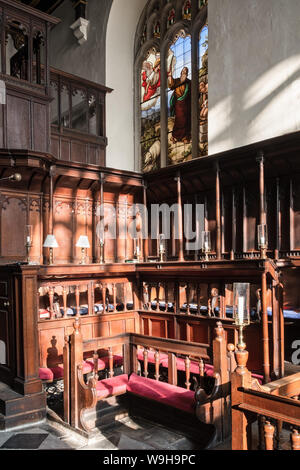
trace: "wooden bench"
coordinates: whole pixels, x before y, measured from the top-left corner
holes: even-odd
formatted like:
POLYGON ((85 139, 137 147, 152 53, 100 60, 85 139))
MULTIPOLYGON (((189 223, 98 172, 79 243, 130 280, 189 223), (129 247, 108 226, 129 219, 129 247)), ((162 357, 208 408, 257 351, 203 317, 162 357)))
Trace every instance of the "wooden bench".
POLYGON ((228 363, 225 334, 220 321, 215 330, 216 334, 212 349, 209 345, 176 340, 151 337, 132 333, 124 334, 109 338, 105 337, 83 341, 80 329, 80 320, 76 319, 73 333, 65 344, 64 353, 64 419, 73 427, 87 432, 92 431, 85 418, 87 412, 97 409, 97 405, 100 401, 112 396, 121 396, 126 399, 130 415, 142 415, 150 419, 174 426, 198 438, 201 434, 203 447, 214 434, 217 442, 227 438, 229 431, 228 421, 229 415, 229 393, 230 389, 228 363), (123 347, 123 375, 114 376, 113 363, 109 364, 109 379, 98 381, 98 351, 106 348, 110 350, 115 347, 123 347), (84 379, 82 362, 84 354, 93 350, 94 371, 86 383, 84 379), (183 360, 185 365, 185 388, 179 387, 177 364, 183 360), (207 393, 204 383, 206 381, 205 364, 212 364, 214 371, 209 379, 212 383, 211 391, 207 393), (191 378, 191 364, 198 364, 198 383, 192 391, 193 385, 191 378), (168 360, 167 376, 168 383, 162 381, 162 362, 168 360), (153 365, 154 378, 150 378, 149 364, 153 365), (141 376, 141 363, 143 363, 143 371, 141 376), (201 427, 203 432, 198 434, 201 427))

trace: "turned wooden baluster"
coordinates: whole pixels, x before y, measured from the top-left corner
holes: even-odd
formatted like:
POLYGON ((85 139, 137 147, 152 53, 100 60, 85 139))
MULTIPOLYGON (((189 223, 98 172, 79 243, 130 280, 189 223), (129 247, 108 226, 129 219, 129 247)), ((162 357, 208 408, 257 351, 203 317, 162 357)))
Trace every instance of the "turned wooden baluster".
POLYGON ((160 311, 159 310, 159 299, 160 295, 159 297, 160 289, 160 283, 157 283, 156 286, 156 297, 157 301, 156 310, 160 311))
POLYGON ((201 358, 199 361, 199 373, 200 377, 204 377, 205 372, 205 368, 203 359, 201 358))
POLYGON ((259 415, 258 418, 258 431, 259 439, 258 446, 258 450, 264 450, 265 446, 264 432, 264 428, 266 421, 266 420, 265 416, 259 415))
POLYGON ((265 445, 265 449, 268 450, 274 450, 274 439, 275 427, 268 421, 267 420, 264 426, 264 431, 265 445))
POLYGON ((168 309, 168 302, 169 294, 168 296, 169 291, 169 287, 168 283, 165 283, 164 287, 165 293, 165 310, 167 313, 168 309))
POLYGON ((93 370, 94 378, 97 378, 98 381, 98 363, 99 365, 98 360, 99 359, 98 352, 96 351, 94 351, 93 358, 93 370))
POLYGON ((190 382, 190 358, 187 356, 186 355, 185 362, 185 367, 186 381, 185 383, 187 390, 190 390, 191 383, 190 382))
POLYGON ((54 319, 55 318, 53 306, 54 298, 54 287, 50 285, 48 294, 49 296, 49 305, 50 315, 50 319, 54 319))
MULTIPOLYGON (((116 285, 114 282, 112 286, 113 294, 113 312, 117 311, 116 310, 116 306, 117 302, 116 296, 117 292, 116 285)), ((125 303, 126 302, 126 298, 124 298, 125 303)), ((126 306, 125 309, 126 311, 126 306)))
POLYGON ((201 291, 200 284, 197 284, 197 314, 200 315, 201 313, 201 291))
POLYGON ((292 450, 300 450, 300 434, 298 430, 294 428, 291 434, 291 446, 292 450))
POLYGON ((76 307, 76 316, 79 317, 80 315, 80 292, 78 284, 75 288, 76 307))
POLYGON ((148 376, 148 350, 146 349, 145 348, 143 352, 144 362, 144 377, 147 378, 148 376))
POLYGON ((67 315, 67 287, 65 286, 63 286, 63 317, 66 317, 67 315))
POLYGON ((212 315, 211 296, 210 298, 211 290, 211 286, 209 283, 207 286, 207 290, 208 306, 207 304, 208 312, 208 316, 211 317, 212 315))
POLYGON ((160 378, 159 366, 160 368, 160 354, 158 350, 156 350, 154 355, 155 361, 155 378, 158 382, 160 378))
POLYGON ((108 349, 109 368, 109 376, 111 379, 114 375, 113 364, 113 354, 112 349, 110 346, 108 349))
POLYGON ((105 314, 106 308, 106 284, 103 284, 102 287, 102 300, 103 310, 103 314, 105 314))
POLYGON ((187 310, 187 314, 190 315, 190 287, 189 283, 187 283, 186 288, 186 294, 187 310))

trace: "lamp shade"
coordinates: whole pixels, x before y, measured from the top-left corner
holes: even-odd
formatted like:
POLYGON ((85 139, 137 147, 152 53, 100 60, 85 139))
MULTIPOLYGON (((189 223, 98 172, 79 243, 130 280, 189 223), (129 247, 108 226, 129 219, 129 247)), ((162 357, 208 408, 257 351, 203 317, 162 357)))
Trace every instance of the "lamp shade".
POLYGON ((80 236, 76 244, 77 247, 84 248, 90 248, 90 246, 89 241, 87 236, 80 236))
POLYGON ((48 248, 58 248, 59 246, 56 239, 54 235, 48 234, 43 245, 43 247, 48 248))

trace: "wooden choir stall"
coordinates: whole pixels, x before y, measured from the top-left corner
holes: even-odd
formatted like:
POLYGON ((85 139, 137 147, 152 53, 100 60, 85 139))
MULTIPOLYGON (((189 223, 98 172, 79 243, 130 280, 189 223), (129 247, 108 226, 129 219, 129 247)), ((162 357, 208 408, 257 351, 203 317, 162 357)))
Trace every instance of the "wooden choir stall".
MULTIPOLYGON (((46 417, 47 409, 52 407, 60 420, 86 435, 114 418, 117 413, 140 414, 167 424, 172 421, 191 437, 198 436, 200 449, 226 440, 231 434, 231 400, 233 422, 239 422, 232 439, 234 448, 246 448, 246 413, 251 413, 251 423, 260 415, 293 424, 293 447, 299 447, 299 402, 294 391, 299 381, 296 376, 285 388, 285 360, 291 361, 292 347, 300 321, 300 296, 298 286, 300 247, 299 135, 293 134, 161 169, 149 174, 106 168, 106 96, 112 89, 51 68, 49 64, 49 31, 59 20, 13 0, 0 0, 1 38, 1 79, 6 85, 6 104, 1 104, 0 163, 0 430, 37 422, 46 417), (238 368, 233 360, 239 333, 234 318, 233 286, 237 283, 248 283, 250 287, 249 307, 250 323, 244 332, 249 356, 246 373, 243 351, 236 350, 238 368), (209 232, 209 246, 189 245, 187 224, 197 239, 209 232), (167 217, 160 207, 157 226, 153 229, 153 205, 172 208, 167 217), (268 245, 261 242, 258 227, 266 228, 268 235, 268 245), (253 404, 253 396, 258 397, 257 409, 253 404), (242 437, 236 437, 237 428, 243 431, 242 437), (130 236, 132 226, 137 234, 130 236)), ((265 423, 265 430, 272 436, 274 425, 265 423)))

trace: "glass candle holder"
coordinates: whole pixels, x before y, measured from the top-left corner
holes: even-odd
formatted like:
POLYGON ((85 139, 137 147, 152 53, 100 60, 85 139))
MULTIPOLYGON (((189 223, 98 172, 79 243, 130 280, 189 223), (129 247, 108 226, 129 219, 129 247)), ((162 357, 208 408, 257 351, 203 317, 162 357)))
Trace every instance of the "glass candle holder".
POLYGON ((243 328, 250 324, 250 283, 233 283, 233 318, 236 326, 238 326, 240 331, 239 338, 239 345, 244 345, 243 338, 243 328))
POLYGON ((208 260, 208 255, 211 251, 211 235, 210 231, 202 231, 202 251, 206 256, 206 260, 208 260))

